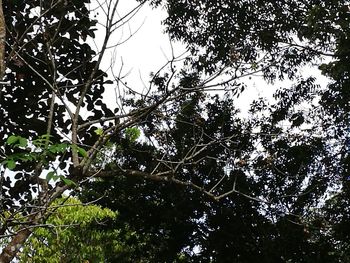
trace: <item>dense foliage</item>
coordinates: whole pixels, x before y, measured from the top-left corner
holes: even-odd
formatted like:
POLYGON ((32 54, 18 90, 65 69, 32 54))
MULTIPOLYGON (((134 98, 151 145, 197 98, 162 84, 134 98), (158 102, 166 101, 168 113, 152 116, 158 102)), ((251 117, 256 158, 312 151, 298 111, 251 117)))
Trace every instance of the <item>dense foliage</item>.
MULTIPOLYGON (((57 143, 67 140, 61 136, 66 133, 72 124, 72 120, 67 115, 66 103, 77 103, 77 95, 91 77, 96 78, 93 83, 93 88, 87 92, 86 97, 90 102, 93 114, 98 118, 111 114, 103 103, 102 110, 98 109, 99 100, 104 90, 103 83, 105 75, 102 71, 94 69, 96 62, 92 60, 96 53, 91 47, 82 41, 89 35, 93 35, 93 26, 97 23, 87 18, 89 11, 84 5, 90 1, 59 1, 55 3, 39 1, 33 1, 29 4, 25 1, 3 1, 5 12, 6 23, 8 27, 7 63, 8 73, 5 78, 10 81, 10 85, 2 87, 0 117, 0 135, 4 143, 9 135, 18 135, 30 139, 36 139, 40 136, 48 134, 53 142, 57 143), (53 116, 49 118, 50 107, 53 107, 53 116), (57 100, 65 100, 65 104, 57 103, 57 100), (39 5, 43 9, 39 11, 35 10, 39 5), (48 121, 52 123, 51 127, 47 126, 48 121), (59 91, 54 94, 54 90, 59 91)), ((35 191, 37 186, 31 174, 35 169, 35 163, 26 162, 17 172, 15 177, 17 181, 14 187, 10 187, 11 181, 8 175, 2 181, 3 200, 1 209, 10 209, 16 201, 22 200, 24 204, 32 198, 28 192, 29 188, 35 191)), ((84 138, 86 133, 82 133, 78 135, 83 142, 87 143, 84 138)), ((11 149, 6 149, 6 154, 10 153, 11 149)), ((61 161, 61 169, 65 168, 61 161)))
POLYGON ((61 262, 102 262, 106 259, 122 262, 130 262, 134 252, 138 245, 141 247, 142 241, 138 239, 135 233, 130 232, 127 228, 121 229, 115 228, 111 230, 110 226, 118 217, 117 213, 107 209, 102 209, 94 204, 85 205, 73 198, 66 198, 58 200, 51 205, 50 209, 55 212, 47 221, 48 227, 37 228, 29 239, 19 256, 21 262, 48 262, 52 263, 61 262))
MULTIPOLYGON (((189 49, 182 65, 175 56, 162 68, 151 75, 149 87, 145 93, 129 85, 121 75, 108 74, 99 68, 112 32, 122 27, 128 17, 137 14, 137 7, 123 18, 117 18, 118 1, 106 1, 99 7, 106 16, 105 39, 100 49, 93 49, 90 44, 98 25, 88 1, 37 1, 4 1, 7 27, 7 75, 10 85, 2 86, 0 95, 1 111, 1 201, 0 234, 5 248, 1 260, 14 258, 15 253, 9 252, 16 245, 29 241, 23 252, 31 250, 44 251, 40 246, 38 235, 47 243, 54 242, 47 249, 55 255, 65 250, 66 243, 56 243, 55 236, 44 228, 31 231, 38 224, 73 224, 74 215, 64 207, 51 216, 50 205, 64 205, 59 197, 68 189, 83 202, 93 202, 113 211, 109 224, 102 227, 84 219, 80 222, 85 233, 98 233, 98 261, 130 260, 134 262, 345 262, 349 261, 349 108, 349 47, 350 9, 347 1, 320 0, 300 1, 291 0, 271 1, 219 1, 155 0, 146 2, 156 8, 164 7, 168 15, 164 22, 171 39, 182 41, 189 49), (281 80, 273 98, 258 98, 251 105, 247 114, 241 114, 237 98, 251 92, 249 79, 257 76, 259 85, 281 80), (114 93, 118 95, 113 109, 106 105, 102 95, 114 93), (117 240, 119 253, 107 253, 108 238, 117 240), (306 69, 315 65, 319 70, 313 77, 306 69), (135 233, 134 240, 138 245, 130 245, 128 233, 135 233), (321 73, 328 78, 330 84, 320 83, 321 73), (218 96, 208 91, 220 89, 218 96)), ((78 238, 76 242, 87 250, 80 255, 85 259, 91 248, 86 242, 86 235, 78 236, 73 225, 69 230, 59 229, 58 236, 78 238)), ((89 215, 88 208, 78 206, 79 215, 89 215)))

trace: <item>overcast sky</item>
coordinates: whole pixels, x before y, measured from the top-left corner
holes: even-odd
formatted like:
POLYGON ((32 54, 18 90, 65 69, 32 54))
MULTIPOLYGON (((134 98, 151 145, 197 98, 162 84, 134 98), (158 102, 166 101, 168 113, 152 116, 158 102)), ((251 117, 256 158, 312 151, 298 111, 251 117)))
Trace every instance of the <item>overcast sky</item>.
MULTIPOLYGON (((121 64, 121 60, 123 60, 123 74, 129 73, 127 80, 130 85, 142 91, 142 80, 147 86, 149 79, 149 74, 158 70, 168 59, 171 55, 171 48, 168 36, 164 32, 165 27, 160 23, 166 18, 166 11, 159 8, 151 9, 146 3, 127 25, 114 34, 112 39, 111 44, 115 44, 128 38, 132 33, 132 37, 126 42, 115 49, 108 52, 104 60, 104 65, 106 69, 111 63, 110 61, 113 56, 117 59, 114 68, 115 71, 119 71, 121 64)), ((268 85, 262 78, 254 77, 250 79, 246 77, 246 82, 248 86, 244 94, 238 99, 237 103, 245 112, 248 108, 250 103, 255 99, 261 96, 271 98, 274 91, 279 87, 292 84, 290 81, 278 82, 268 85)), ((139 4, 134 0, 120 0, 119 7, 119 15, 122 16, 139 4)), ((326 78, 320 75, 318 69, 309 67, 302 70, 305 77, 312 75, 317 75, 318 83, 324 85, 328 82, 326 78)), ((180 54, 185 50, 184 46, 179 43, 173 43, 175 53, 180 54)), ((99 30, 97 40, 103 39, 103 31, 99 30)))
MULTIPOLYGON (((168 60, 165 56, 170 56, 171 52, 169 39, 164 32, 165 27, 161 25, 161 21, 165 19, 166 15, 165 11, 159 8, 155 9, 151 9, 148 5, 144 5, 134 17, 124 26, 116 32, 114 34, 111 40, 111 44, 116 44, 129 38, 132 33, 132 37, 123 44, 115 48, 117 61, 116 62, 115 69, 119 69, 123 58, 124 70, 125 73, 129 71, 132 77, 137 79, 140 74, 147 77, 151 71, 155 71, 168 60)), ((137 2, 133 0, 120 0, 118 12, 121 17, 127 12, 137 6, 137 2)), ((109 50, 109 56, 106 56, 105 62, 106 66, 110 64, 109 58, 113 55, 112 50, 109 50)), ((103 31, 101 30, 98 35, 98 39, 102 39, 103 35, 103 31)), ((181 45, 177 44, 176 47, 177 50, 182 50, 181 45)))

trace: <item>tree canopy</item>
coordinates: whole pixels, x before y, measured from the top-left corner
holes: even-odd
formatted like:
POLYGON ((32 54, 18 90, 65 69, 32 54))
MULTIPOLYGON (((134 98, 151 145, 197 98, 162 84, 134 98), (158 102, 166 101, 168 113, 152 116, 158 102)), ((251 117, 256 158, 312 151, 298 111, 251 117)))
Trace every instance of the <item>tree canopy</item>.
MULTIPOLYGON (((83 249, 79 255, 81 260, 88 258, 92 249, 86 240, 88 233, 95 233, 96 248, 100 251, 93 260, 112 262, 118 259, 118 253, 109 253, 107 239, 114 240, 125 261, 146 262, 347 262, 349 258, 349 96, 349 32, 350 10, 348 1, 289 1, 206 1, 168 0, 138 1, 126 11, 120 8, 120 1, 13 1, 3 0, 6 28, 5 75, 0 85, 0 163, 0 242, 2 250, 0 262, 9 262, 16 257, 26 260, 33 256, 40 260, 42 251, 50 251, 56 258, 68 248, 64 238, 75 238, 83 249), (164 26, 172 41, 181 41, 187 48, 187 52, 178 56, 175 49, 166 64, 150 73, 149 82, 141 89, 128 80, 122 65, 116 70, 115 59, 105 68, 105 59, 132 35, 115 42, 114 34, 129 24, 145 4, 167 11, 164 26), (245 114, 238 99, 252 96, 252 78, 260 86, 277 85, 273 97, 256 97, 245 114), (102 227, 92 223, 91 219, 104 219, 103 212, 111 223, 102 227), (79 235, 72 220, 82 216, 81 229, 86 235, 79 235), (52 224, 57 225, 58 234, 54 235, 49 229, 52 224), (134 245, 129 244, 128 233, 134 233, 134 245), (96 32, 103 32, 105 37, 96 39, 96 32), (97 207, 81 206, 85 203, 95 203, 97 207), (66 201, 72 202, 73 210, 65 206, 66 201), (105 98, 115 96, 112 105, 105 98), (79 201, 65 197, 67 193, 79 201), (58 226, 67 224, 68 230, 58 226), (320 78, 329 80, 322 84, 320 78)), ((76 252, 77 246, 68 247, 76 252)))
POLYGON ((111 261, 126 262, 130 262, 138 246, 142 247, 143 240, 139 240, 135 232, 128 231, 127 227, 110 229, 110 225, 117 220, 118 214, 108 209, 104 209, 92 204, 84 204, 73 198, 64 198, 53 203, 49 209, 56 210, 53 215, 49 217, 46 223, 48 227, 36 228, 32 235, 19 255, 20 262, 89 262, 104 262, 107 258, 111 261))

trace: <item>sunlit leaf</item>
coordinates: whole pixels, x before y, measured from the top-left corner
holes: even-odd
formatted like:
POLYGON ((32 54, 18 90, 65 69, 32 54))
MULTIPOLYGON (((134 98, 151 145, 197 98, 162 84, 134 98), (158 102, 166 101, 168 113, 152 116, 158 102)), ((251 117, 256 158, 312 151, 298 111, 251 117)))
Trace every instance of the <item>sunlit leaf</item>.
POLYGON ((14 144, 15 143, 19 140, 19 137, 17 136, 12 135, 8 137, 6 143, 10 145, 14 144))
POLYGON ((93 131, 97 134, 95 135, 101 136, 103 133, 103 129, 102 128, 98 128, 93 131))

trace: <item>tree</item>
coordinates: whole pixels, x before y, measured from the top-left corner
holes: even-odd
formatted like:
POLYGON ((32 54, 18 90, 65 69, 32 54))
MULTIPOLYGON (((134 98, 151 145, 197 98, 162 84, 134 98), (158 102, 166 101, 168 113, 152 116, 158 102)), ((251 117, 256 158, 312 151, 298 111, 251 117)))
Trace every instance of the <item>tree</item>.
POLYGON ((108 259, 109 261, 116 260, 119 262, 128 262, 132 257, 135 247, 142 244, 135 233, 130 232, 127 228, 123 229, 106 229, 106 226, 118 217, 117 213, 113 212, 108 209, 104 209, 92 204, 85 205, 73 198, 64 198, 53 203, 49 209, 55 210, 46 222, 45 227, 41 227, 36 228, 21 252, 19 254, 19 262, 26 262, 102 262, 108 259))
POLYGON ((51 215, 48 208, 69 188, 75 195, 82 189, 88 194, 81 199, 97 200, 104 191, 110 199, 101 199, 101 204, 120 211, 120 217, 130 222, 131 229, 150 233, 152 242, 164 234, 155 247, 148 243, 150 253, 139 257, 166 261, 183 259, 218 262, 253 262, 258 259, 266 261, 317 262, 321 257, 332 263, 348 257, 347 252, 339 253, 348 242, 339 233, 340 219, 347 217, 339 198, 331 198, 323 205, 328 196, 334 197, 333 190, 346 195, 348 173, 347 62, 347 48, 349 12, 346 1, 185 1, 148 1, 155 6, 165 6, 168 14, 165 24, 171 37, 182 41, 189 47, 185 57, 173 56, 164 67, 152 74, 148 88, 144 93, 128 85, 123 75, 101 70, 101 62, 108 49, 121 43, 109 43, 112 33, 126 24, 146 1, 142 1, 127 13, 118 16, 118 1, 104 1, 97 6, 104 18, 92 19, 93 10, 88 1, 58 1, 49 3, 37 0, 28 4, 21 1, 4 1, 7 36, 6 56, 7 72, 5 79, 11 82, 1 90, 1 133, 3 140, 1 151, 1 236, 10 238, 0 257, 0 262, 10 262, 29 238, 34 228, 47 223, 51 215), (248 88, 244 79, 261 73, 266 81, 288 78, 295 84, 280 89, 275 93, 276 104, 259 98, 252 105, 249 120, 240 116, 234 98, 248 88), (315 78, 300 75, 301 66, 318 62, 323 73, 330 77, 332 83, 326 87, 317 86, 315 78), (173 208, 161 215, 169 221, 152 225, 143 217, 141 207, 146 204, 149 210, 173 208), (105 36, 101 46, 95 50, 90 45, 99 21, 104 21, 105 36), (103 101, 103 93, 112 86, 119 95, 113 109, 103 101), (320 219, 328 216, 327 209, 334 209, 339 214, 320 225, 320 219), (210 95, 205 91, 221 89, 226 98, 210 95), (123 214, 128 206, 138 208, 123 214), (319 61, 326 57, 331 60, 328 64, 319 61), (329 235, 333 237, 332 243, 325 238, 329 235))
MULTIPOLYGON (((275 94, 276 104, 262 99, 254 102, 251 109, 251 120, 243 123, 249 128, 242 131, 230 130, 238 120, 228 121, 237 114, 230 106, 225 110, 218 102, 212 103, 210 111, 203 100, 185 101, 170 114, 175 117, 178 129, 164 130, 164 126, 152 127, 155 137, 162 138, 162 144, 170 145, 168 152, 176 154, 186 152, 185 147, 191 147, 197 136, 225 138, 223 123, 230 127, 227 133, 238 137, 236 143, 245 141, 239 148, 225 146, 216 152, 209 145, 193 163, 198 166, 187 166, 183 171, 196 181, 201 179, 208 185, 216 183, 215 176, 222 177, 229 161, 233 162, 231 180, 240 174, 250 179, 247 183, 237 182, 239 196, 249 194, 248 199, 258 195, 260 203, 251 203, 232 194, 222 199, 220 204, 211 203, 201 196, 196 198, 191 191, 177 195, 177 187, 145 185, 141 179, 135 188, 135 181, 119 179, 114 184, 123 186, 116 191, 112 190, 101 203, 106 206, 121 211, 121 216, 140 232, 151 232, 163 249, 157 252, 161 262, 171 262, 178 251, 186 251, 189 260, 221 262, 281 262, 343 262, 348 260, 347 222, 348 148, 347 44, 349 10, 346 1, 251 1, 244 6, 244 1, 195 1, 152 1, 156 5, 165 5, 169 15, 165 22, 168 31, 173 38, 183 41, 189 46, 191 54, 187 61, 197 72, 203 70, 209 73, 219 70, 223 74, 225 66, 233 70, 225 72, 234 79, 244 74, 247 68, 256 68, 268 80, 291 78, 296 84, 280 88, 275 94), (301 76, 298 69, 309 62, 318 64, 321 71, 330 78, 329 86, 318 86, 316 78, 301 76), (200 247, 200 254, 193 255, 193 247, 200 247), (134 200, 124 200, 124 196, 132 195, 134 200), (159 230, 166 234, 159 240, 159 230), (221 116, 226 114, 226 119, 222 122, 221 116), (331 63, 322 62, 326 57, 331 63), (246 133, 247 141, 241 139, 246 133), (218 168, 221 160, 225 164, 218 168), (234 62, 231 55, 236 53, 234 62)), ((101 181, 86 188, 89 201, 95 186, 98 191, 106 188, 101 181)), ((152 163, 139 155, 131 153, 133 162, 128 165, 152 163)), ((232 185, 226 182, 221 187, 232 185)))
MULTIPOLYGON (((331 262, 337 262, 337 257, 332 255, 334 248, 325 234, 320 231, 326 231, 326 226, 320 224, 322 216, 310 209, 319 192, 324 193, 323 189, 315 188, 323 185, 315 179, 323 180, 321 176, 316 176, 307 188, 303 188, 302 176, 304 172, 297 161, 302 159, 306 167, 315 165, 318 161, 309 156, 312 152, 304 145, 296 147, 290 147, 287 142, 277 145, 276 149, 280 151, 281 160, 275 160, 259 155, 251 159, 249 154, 257 150, 254 145, 256 138, 253 132, 242 125, 238 117, 232 118, 237 112, 233 107, 233 101, 221 102, 218 97, 207 104, 199 103, 193 98, 186 102, 186 115, 183 111, 183 107, 178 107, 178 112, 173 114, 184 121, 170 131, 154 130, 158 137, 166 137, 167 144, 172 145, 172 153, 182 153, 187 145, 191 145, 190 140, 194 139, 193 134, 203 134, 209 138, 216 136, 221 138, 228 134, 235 135, 235 143, 208 146, 203 155, 211 157, 196 156, 193 166, 189 164, 181 171, 195 182, 202 179, 215 190, 229 191, 236 184, 236 191, 226 196, 216 203, 189 188, 181 189, 174 185, 164 185, 145 183, 143 179, 120 178, 116 177, 111 185, 111 180, 92 182, 86 186, 82 197, 84 201, 95 200, 103 190, 106 196, 97 203, 120 212, 120 219, 125 221, 138 233, 148 233, 152 242, 146 252, 154 254, 152 262, 173 262, 180 252, 185 253, 187 262, 207 261, 220 262, 231 262, 235 259, 239 262, 277 262, 289 260, 293 262, 318 262, 321 258, 331 262), (193 127, 193 117, 199 118, 201 113, 208 118, 199 126, 193 127), (281 174, 285 169, 289 172, 301 175, 295 176, 295 182, 288 181, 289 175, 281 174), (237 161, 231 165, 223 161, 235 157, 237 161), (221 178, 224 183, 215 187, 215 183, 221 178), (257 177, 250 177, 246 174, 252 173, 257 177), (270 199, 261 199, 266 195, 270 199), (199 249, 199 254, 192 253, 199 249), (200 105, 196 111, 192 109, 200 105), (306 153, 301 156, 303 149, 306 153), (267 189, 266 185, 274 190, 267 189)), ((124 151, 122 155, 130 160, 129 166, 140 165, 146 166, 150 162, 144 154, 147 144, 136 143, 131 147, 139 151, 124 151)), ((316 148, 311 140, 311 149, 316 148)))
MULTIPOLYGON (((1 261, 10 262, 31 234, 34 227, 45 223, 49 215, 47 208, 69 188, 78 188, 94 177, 112 177, 119 175, 138 176, 157 181, 171 182, 196 189, 215 199, 215 195, 184 177, 176 178, 178 168, 168 166, 169 159, 162 158, 167 149, 151 148, 150 156, 153 161, 148 167, 137 166, 132 169, 127 168, 128 161, 123 157, 108 167, 94 161, 111 150, 119 154, 128 149, 128 142, 133 140, 137 125, 146 132, 155 124, 157 118, 161 121, 161 114, 171 110, 173 102, 204 89, 207 82, 216 79, 216 75, 210 76, 203 80, 185 70, 177 73, 174 67, 177 58, 173 57, 167 64, 170 73, 157 72, 152 79, 149 88, 144 94, 139 94, 126 85, 121 75, 114 76, 114 85, 120 94, 127 92, 125 97, 117 100, 118 107, 111 109, 102 101, 102 96, 107 86, 113 83, 106 79, 107 74, 99 68, 107 49, 111 34, 130 19, 138 10, 143 2, 121 17, 117 16, 118 1, 107 1, 98 7, 105 16, 105 37, 99 50, 92 50, 86 41, 94 37, 97 21, 90 18, 89 1, 58 1, 50 3, 41 1, 35 1, 28 4, 21 1, 4 1, 5 19, 8 30, 6 52, 7 73, 5 79, 11 83, 2 89, 1 100, 1 134, 4 139, 2 149, 2 169, 1 184, 2 188, 1 211, 8 211, 1 218, 1 236, 11 238, 0 256, 1 261), (175 76, 181 81, 177 84, 173 80, 175 76), (18 213, 23 220, 17 222, 18 213)), ((175 160, 179 165, 190 157, 183 153, 175 160)), ((219 144, 214 139, 210 144, 219 144)))

